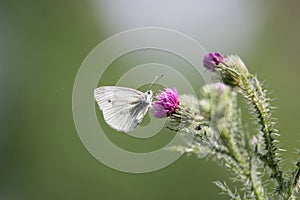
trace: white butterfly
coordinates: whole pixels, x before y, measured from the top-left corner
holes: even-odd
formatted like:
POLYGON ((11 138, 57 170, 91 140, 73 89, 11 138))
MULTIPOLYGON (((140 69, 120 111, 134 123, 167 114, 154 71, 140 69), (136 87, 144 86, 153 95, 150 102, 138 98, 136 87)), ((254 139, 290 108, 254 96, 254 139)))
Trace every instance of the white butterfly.
POLYGON ((125 132, 130 132, 140 124, 143 118, 151 105, 153 93, 150 89, 144 93, 140 91, 133 89, 124 87, 112 86, 105 86, 94 89, 94 97, 99 106, 99 109, 103 111, 103 115, 104 119, 109 126, 114 129, 118 131, 125 132))

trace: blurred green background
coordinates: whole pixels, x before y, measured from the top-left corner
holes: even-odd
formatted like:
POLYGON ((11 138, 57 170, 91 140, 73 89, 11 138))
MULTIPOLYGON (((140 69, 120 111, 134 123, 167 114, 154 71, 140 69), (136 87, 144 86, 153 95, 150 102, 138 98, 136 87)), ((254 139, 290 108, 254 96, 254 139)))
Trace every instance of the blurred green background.
POLYGON ((265 80, 275 99, 274 104, 278 108, 274 114, 278 119, 278 128, 282 134, 280 138, 282 148, 289 150, 282 155, 286 158, 285 167, 292 168, 292 160, 296 159, 295 149, 299 146, 300 97, 299 93, 300 53, 300 1, 295 0, 285 1, 255 1, 241 2, 237 0, 223 1, 119 1, 115 0, 89 1, 70 0, 36 1, 0 0, 0 87, 1 91, 0 106, 0 199, 32 200, 46 199, 195 199, 227 199, 211 182, 218 179, 227 180, 229 175, 216 163, 203 159, 199 160, 194 156, 183 156, 173 164, 161 170, 145 174, 128 174, 108 168, 92 157, 81 143, 74 126, 72 114, 72 88, 76 73, 87 54, 99 43, 113 34, 132 28, 150 26, 157 26, 171 28, 188 34, 211 51, 240 54, 249 67, 251 72, 256 73, 261 80, 265 80))

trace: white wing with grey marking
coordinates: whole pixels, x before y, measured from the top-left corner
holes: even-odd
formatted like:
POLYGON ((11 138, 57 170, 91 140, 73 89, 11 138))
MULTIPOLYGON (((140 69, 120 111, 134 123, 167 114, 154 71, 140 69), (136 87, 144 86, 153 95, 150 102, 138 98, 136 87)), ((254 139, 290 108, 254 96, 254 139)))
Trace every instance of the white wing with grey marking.
POLYGON ((103 116, 106 123, 112 128, 118 131, 127 132, 131 131, 139 125, 149 108, 151 102, 147 102, 145 99, 145 94, 137 90, 129 88, 124 87, 110 86, 105 86, 94 89, 94 97, 97 102, 99 106, 99 109, 103 111, 103 116))

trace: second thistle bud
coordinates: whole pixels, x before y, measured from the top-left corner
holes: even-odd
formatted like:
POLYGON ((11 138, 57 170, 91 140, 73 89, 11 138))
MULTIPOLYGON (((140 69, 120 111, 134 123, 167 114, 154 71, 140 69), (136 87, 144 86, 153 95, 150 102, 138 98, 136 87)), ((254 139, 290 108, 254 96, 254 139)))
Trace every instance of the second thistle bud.
POLYGON ((219 53, 209 53, 204 56, 203 63, 204 67, 210 71, 214 72, 216 71, 220 72, 221 77, 223 81, 225 84, 233 87, 238 86, 240 86, 241 82, 241 78, 244 76, 245 78, 248 74, 248 71, 245 65, 241 59, 238 56, 234 55, 230 55, 226 57, 219 53))

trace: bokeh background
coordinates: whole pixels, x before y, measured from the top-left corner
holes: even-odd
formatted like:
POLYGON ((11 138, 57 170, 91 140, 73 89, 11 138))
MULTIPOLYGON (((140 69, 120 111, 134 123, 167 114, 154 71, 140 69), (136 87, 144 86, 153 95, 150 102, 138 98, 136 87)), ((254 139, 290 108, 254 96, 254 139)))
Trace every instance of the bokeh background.
MULTIPOLYGON (((114 34, 132 28, 151 26, 170 28, 180 31, 192 37, 210 51, 239 54, 247 64, 252 72, 267 84, 277 108, 275 115, 278 119, 278 128, 282 134, 280 138, 282 148, 287 149, 283 156, 286 160, 284 167, 292 168, 292 161, 297 157, 295 149, 299 147, 300 129, 299 125, 300 113, 299 77, 300 69, 300 1, 294 0, 240 1, 236 0, 220 1, 171 1, 105 0, 95 1, 91 0, 81 1, 62 0, 45 1, 29 0, 25 1, 7 0, 0 0, 0 175, 0 199, 11 200, 72 199, 226 199, 213 184, 214 179, 227 180, 229 175, 216 163, 203 159, 199 160, 194 156, 183 156, 173 164, 161 170, 145 174, 128 174, 108 168, 92 157, 82 144, 75 129, 72 114, 72 88, 76 73, 87 54, 100 42, 114 34)), ((111 73, 107 72, 107 81, 114 82, 117 71, 113 69, 111 73)), ((137 54, 126 61, 127 63, 142 58, 137 54)), ((130 148, 132 144, 127 137, 124 147, 130 148)), ((114 140, 120 140, 117 135, 113 135, 114 140)))

